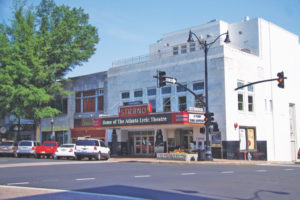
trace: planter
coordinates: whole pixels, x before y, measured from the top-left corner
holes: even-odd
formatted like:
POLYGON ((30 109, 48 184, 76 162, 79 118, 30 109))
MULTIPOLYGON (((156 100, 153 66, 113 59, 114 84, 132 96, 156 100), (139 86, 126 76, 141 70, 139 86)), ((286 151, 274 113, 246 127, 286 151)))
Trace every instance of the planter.
POLYGON ((188 161, 186 162, 193 161, 197 161, 198 157, 198 154, 180 154, 164 153, 157 153, 157 159, 164 160, 173 160, 188 161))

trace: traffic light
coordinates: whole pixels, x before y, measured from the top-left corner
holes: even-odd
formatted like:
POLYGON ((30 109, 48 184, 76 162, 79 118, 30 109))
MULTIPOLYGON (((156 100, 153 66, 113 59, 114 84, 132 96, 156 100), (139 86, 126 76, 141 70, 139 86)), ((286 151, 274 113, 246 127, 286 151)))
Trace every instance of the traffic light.
POLYGON ((206 125, 207 123, 210 124, 213 120, 214 122, 214 113, 210 112, 208 112, 203 115, 205 115, 205 119, 204 120, 206 125))
POLYGON ((279 89, 280 88, 284 88, 284 72, 283 71, 278 73, 277 74, 278 79, 277 77, 278 84, 279 89))
POLYGON ((166 86, 166 75, 165 77, 166 73, 165 71, 158 71, 158 78, 159 86, 158 84, 159 88, 162 87, 166 86))

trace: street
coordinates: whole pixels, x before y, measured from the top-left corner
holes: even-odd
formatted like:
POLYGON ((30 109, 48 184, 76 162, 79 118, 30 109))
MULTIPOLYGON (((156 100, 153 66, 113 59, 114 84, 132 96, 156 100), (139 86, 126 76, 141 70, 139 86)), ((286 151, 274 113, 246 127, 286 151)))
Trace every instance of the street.
MULTIPOLYGON (((192 199, 198 200, 205 199, 209 200, 216 199, 284 199, 298 199, 300 195, 299 187, 300 165, 254 165, 252 166, 230 165, 165 164, 130 162, 100 161, 86 161, 60 160, 24 158, 20 159, 14 158, 6 158, 0 157, 0 185, 12 187, 25 187, 55 189, 80 192, 85 194, 94 193, 108 195, 106 199, 113 197, 140 199, 192 199)), ((48 196, 38 195, 34 199, 46 199, 48 196)), ((16 199, 33 199, 31 197, 15 198, 16 199)), ((5 199, 4 195, 0 199, 5 199)))

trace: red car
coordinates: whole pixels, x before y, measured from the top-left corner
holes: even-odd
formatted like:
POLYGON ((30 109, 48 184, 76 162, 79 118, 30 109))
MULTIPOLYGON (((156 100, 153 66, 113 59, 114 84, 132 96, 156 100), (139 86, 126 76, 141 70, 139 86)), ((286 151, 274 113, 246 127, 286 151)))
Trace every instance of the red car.
POLYGON ((46 156, 47 158, 51 158, 49 157, 53 156, 57 149, 59 145, 58 142, 54 141, 44 141, 42 145, 43 146, 37 146, 36 149, 36 158, 41 158, 42 155, 46 156))

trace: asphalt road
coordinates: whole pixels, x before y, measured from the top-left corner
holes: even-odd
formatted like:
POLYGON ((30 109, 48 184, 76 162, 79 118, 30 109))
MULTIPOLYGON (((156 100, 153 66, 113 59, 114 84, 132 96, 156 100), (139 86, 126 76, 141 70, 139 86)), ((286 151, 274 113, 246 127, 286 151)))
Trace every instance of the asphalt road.
MULTIPOLYGON (((261 199, 299 199, 300 193, 299 187, 300 165, 285 165, 281 166, 267 165, 245 166, 213 165, 160 164, 150 163, 131 163, 103 161, 68 161, 71 164, 60 164, 65 161, 56 161, 44 159, 39 160, 27 158, 23 161, 16 158, 0 158, 0 181, 0 185, 11 186, 58 189, 87 193, 93 193, 127 197, 150 199, 189 199, 193 200, 234 199, 248 200, 261 199), (15 163, 23 163, 21 162, 32 163, 32 166, 9 167, 1 167, 2 164, 15 163), (42 161, 45 165, 40 166, 35 166, 42 161)), ((37 199, 45 199, 46 196, 40 195, 37 199)))

